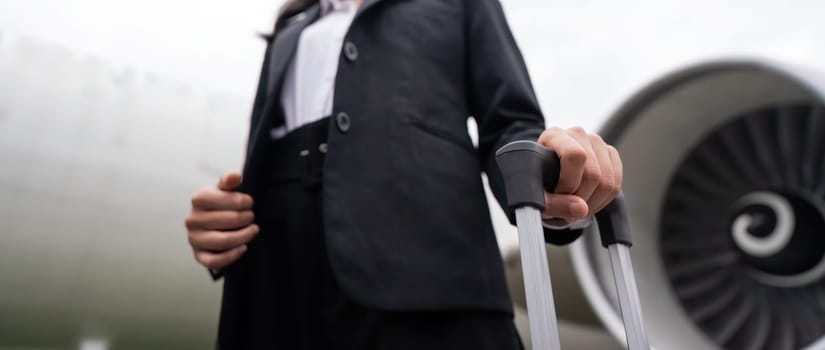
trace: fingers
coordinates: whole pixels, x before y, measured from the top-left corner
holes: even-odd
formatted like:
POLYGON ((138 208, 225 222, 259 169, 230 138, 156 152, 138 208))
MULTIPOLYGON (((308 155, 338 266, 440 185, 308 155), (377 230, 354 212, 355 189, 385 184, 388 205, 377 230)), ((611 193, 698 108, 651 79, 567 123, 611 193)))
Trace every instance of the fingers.
POLYGON ((217 187, 222 190, 227 191, 231 191, 238 187, 241 184, 242 178, 241 174, 237 172, 228 172, 220 179, 217 187))
POLYGON ((585 164, 588 156, 586 150, 572 137, 565 131, 559 128, 550 128, 541 135, 538 142, 545 147, 553 150, 559 156, 561 163, 559 180, 554 193, 561 194, 573 194, 579 189, 582 179, 585 164))
POLYGON ((259 227, 253 224, 238 230, 232 231, 193 231, 189 233, 189 241, 194 251, 208 251, 214 253, 228 251, 247 244, 253 238, 259 233, 259 227))
POLYGON ((561 218, 569 221, 573 221, 587 216, 588 212, 588 205, 583 199, 575 195, 557 194, 550 194, 545 192, 545 203, 546 209, 542 215, 544 219, 553 218, 561 218))
POLYGON ((196 261, 208 269, 221 269, 231 264, 237 260, 248 250, 246 244, 227 251, 218 253, 206 251, 198 251, 194 252, 196 261))
POLYGON ((251 210, 253 205, 252 197, 246 194, 234 191, 241 183, 241 173, 231 172, 224 175, 215 187, 206 187, 197 191, 191 198, 192 210, 185 220, 189 242, 193 249, 195 259, 202 265, 210 269, 219 269, 227 266, 241 257, 248 249, 246 244, 259 232, 259 226, 252 224, 255 216, 251 210))
POLYGON ((560 174, 558 184, 554 192, 556 195, 546 196, 547 209, 544 216, 570 219, 576 219, 595 214, 602 209, 617 196, 621 189, 623 175, 621 160, 615 148, 605 143, 600 136, 588 133, 579 126, 565 130, 558 128, 548 128, 540 137, 538 142, 544 146, 555 151, 561 162, 560 174), (577 202, 573 197, 578 198, 577 202))
POLYGON ((608 145, 608 149, 613 170, 616 185, 620 192, 623 185, 623 165, 618 151, 615 147, 608 145))
POLYGON ((199 210, 232 210, 239 211, 250 210, 253 205, 253 201, 252 197, 246 194, 238 192, 229 192, 213 187, 206 187, 197 191, 192 197, 192 208, 199 210))
POLYGON ((592 134, 589 137, 595 157, 594 161, 599 164, 600 173, 596 180, 597 187, 590 198, 587 199, 588 204, 591 211, 590 214, 594 214, 602 209, 617 195, 620 185, 616 183, 616 176, 613 162, 611 159, 611 152, 609 147, 598 135, 592 134))
POLYGON ((568 134, 576 140, 585 151, 587 155, 583 168, 579 188, 573 193, 586 201, 590 204, 591 197, 599 186, 602 174, 602 167, 598 161, 598 158, 594 150, 594 146, 591 142, 591 137, 596 135, 589 134, 583 129, 579 127, 570 128, 568 134))
POLYGON ((187 229, 191 231, 196 230, 233 230, 248 226, 254 222, 254 214, 251 210, 239 211, 223 210, 225 211, 194 211, 189 214, 185 221, 187 229))

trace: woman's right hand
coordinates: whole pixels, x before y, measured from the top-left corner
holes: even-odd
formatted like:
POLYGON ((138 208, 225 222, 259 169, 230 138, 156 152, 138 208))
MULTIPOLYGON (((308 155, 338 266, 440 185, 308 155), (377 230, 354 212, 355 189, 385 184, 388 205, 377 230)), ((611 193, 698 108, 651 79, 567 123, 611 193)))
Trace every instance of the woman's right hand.
POLYGON ((215 270, 224 268, 239 259, 247 250, 247 244, 259 231, 259 227, 254 224, 254 215, 252 210, 253 198, 248 195, 234 190, 241 184, 241 175, 236 172, 231 172, 224 175, 216 186, 204 187, 195 192, 191 199, 192 207, 184 222, 188 231, 188 239, 197 262, 209 269, 215 270))

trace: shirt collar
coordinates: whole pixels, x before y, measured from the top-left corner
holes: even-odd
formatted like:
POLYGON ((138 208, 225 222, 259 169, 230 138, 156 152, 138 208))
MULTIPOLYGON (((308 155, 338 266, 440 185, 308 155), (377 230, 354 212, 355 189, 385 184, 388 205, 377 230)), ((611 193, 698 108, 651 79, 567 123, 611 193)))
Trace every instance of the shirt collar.
POLYGON ((349 6, 352 6, 352 0, 320 0, 321 10, 321 16, 325 15, 331 12, 344 10, 349 8, 349 6))

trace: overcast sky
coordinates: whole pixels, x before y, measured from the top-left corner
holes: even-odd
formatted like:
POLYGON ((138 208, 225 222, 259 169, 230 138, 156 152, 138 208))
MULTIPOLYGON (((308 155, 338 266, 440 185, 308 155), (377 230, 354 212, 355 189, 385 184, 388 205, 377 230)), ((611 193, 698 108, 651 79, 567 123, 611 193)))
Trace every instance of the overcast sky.
MULTIPOLYGON (((526 58, 542 105, 551 122, 565 126, 580 124, 594 129, 630 94, 664 73, 688 64, 719 57, 762 57, 805 65, 825 71, 825 0, 729 0, 658 1, 650 0, 614 1, 608 0, 502 0, 510 22, 526 58)), ((0 0, 0 30, 6 38, 31 37, 64 46, 79 55, 95 56, 115 65, 122 65, 205 88, 221 90, 251 100, 262 55, 263 44, 254 33, 269 31, 279 0, 153 0, 131 1, 105 0, 0 0)))

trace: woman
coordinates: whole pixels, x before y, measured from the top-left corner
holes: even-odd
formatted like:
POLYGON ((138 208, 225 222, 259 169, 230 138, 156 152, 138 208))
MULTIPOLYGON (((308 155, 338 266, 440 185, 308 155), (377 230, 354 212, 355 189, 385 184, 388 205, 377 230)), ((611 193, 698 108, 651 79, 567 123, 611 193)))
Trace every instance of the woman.
MULTIPOLYGON (((186 221, 196 260, 225 281, 218 340, 219 349, 517 349, 521 346, 513 325, 511 304, 479 174, 484 170, 500 203, 504 200, 500 177, 494 163, 494 150, 509 142, 528 138, 556 151, 562 160, 560 181, 553 194, 546 194, 547 216, 580 225, 615 197, 621 185, 621 164, 616 150, 580 128, 547 130, 523 61, 507 25, 498 0, 362 0, 291 0, 285 5, 269 43, 253 112, 243 183, 238 173, 227 173, 215 187, 204 187, 192 197, 193 208, 186 221), (465 128, 469 115, 478 122, 479 146, 474 148, 465 128)), ((576 240, 581 230, 558 227, 546 229, 547 242, 563 244, 576 240)))

